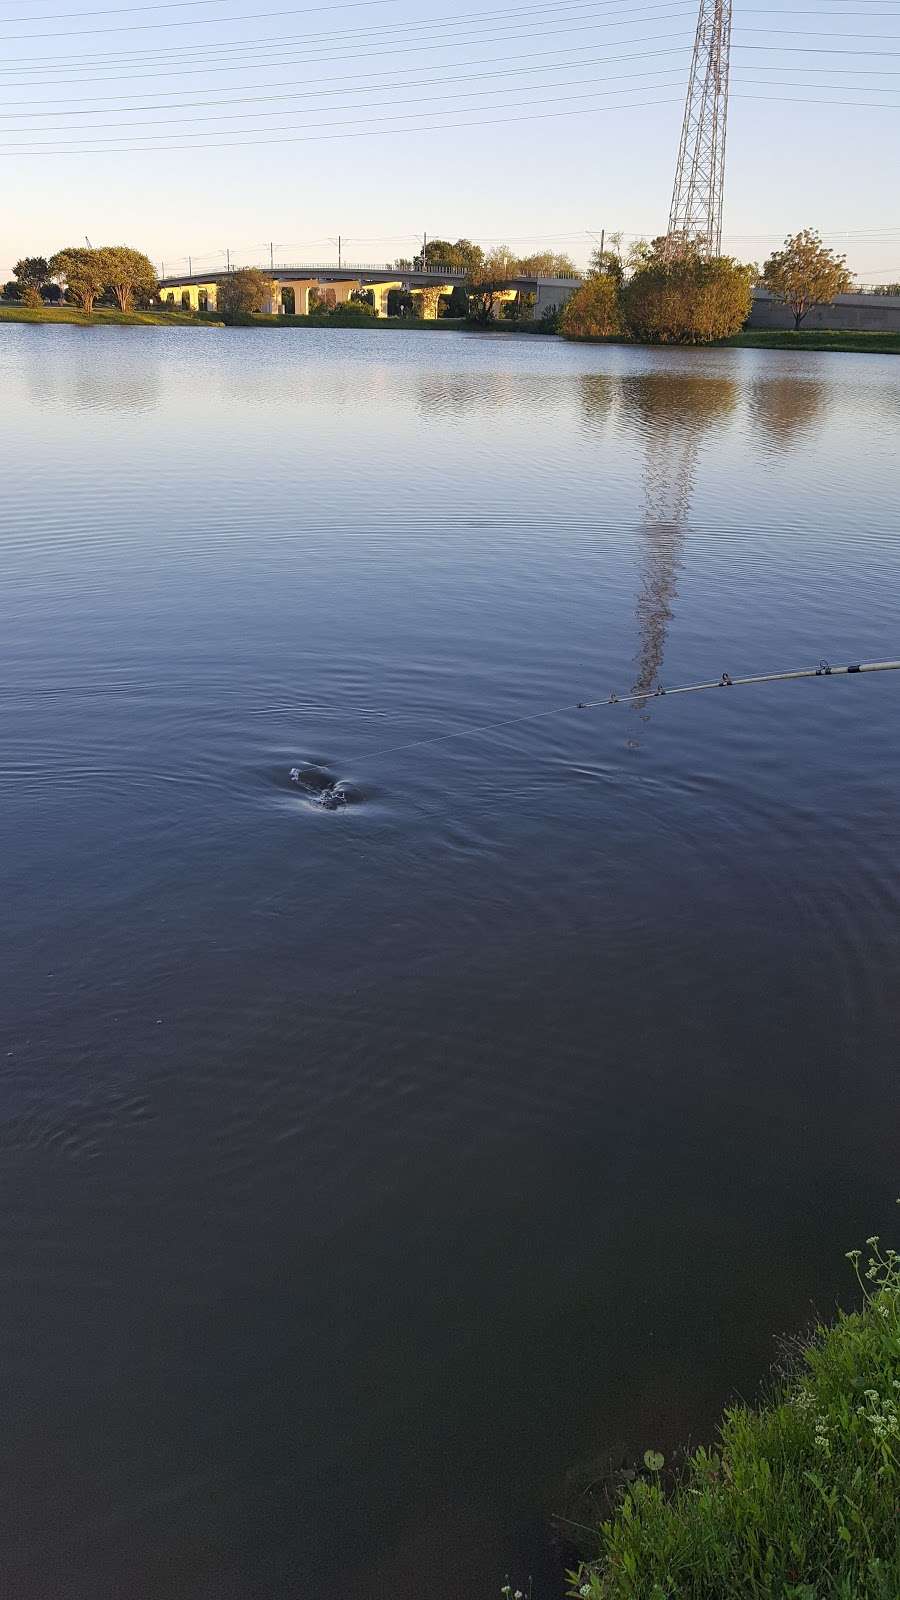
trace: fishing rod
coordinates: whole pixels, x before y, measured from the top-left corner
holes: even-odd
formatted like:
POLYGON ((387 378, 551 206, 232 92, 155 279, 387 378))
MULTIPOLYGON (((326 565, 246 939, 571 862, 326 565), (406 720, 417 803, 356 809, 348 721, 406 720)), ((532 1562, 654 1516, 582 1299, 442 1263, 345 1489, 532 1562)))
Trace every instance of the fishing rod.
POLYGON ((610 705, 646 702, 651 699, 711 690, 783 681, 900 670, 900 659, 836 665, 821 660, 815 667, 733 677, 724 671, 719 678, 667 688, 662 685, 621 695, 613 692, 604 700, 571 702, 540 711, 485 725, 475 725, 452 732, 407 742, 368 753, 378 756, 470 736, 494 732, 514 726, 573 711, 587 710, 610 705))
POLYGON ((631 702, 669 695, 683 694, 718 688, 728 688, 745 685, 818 677, 900 670, 900 660, 878 661, 833 666, 824 660, 815 667, 770 673, 732 677, 724 671, 719 679, 700 682, 667 689, 660 685, 655 688, 620 696, 612 692, 606 700, 590 702, 578 702, 575 709, 591 709, 600 705, 631 702))

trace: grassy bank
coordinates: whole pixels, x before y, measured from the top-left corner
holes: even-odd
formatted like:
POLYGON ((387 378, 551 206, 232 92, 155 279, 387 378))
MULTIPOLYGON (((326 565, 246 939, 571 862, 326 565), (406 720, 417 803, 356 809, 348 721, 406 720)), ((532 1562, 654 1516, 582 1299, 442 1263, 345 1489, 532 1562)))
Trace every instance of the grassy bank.
POLYGON ((816 330, 746 330, 723 342, 730 347, 804 351, 829 351, 845 353, 869 353, 900 354, 900 333, 816 330))
POLYGON ((393 329, 419 331, 459 330, 467 325, 465 319, 443 318, 429 320, 413 318, 377 318, 363 313, 357 316, 348 314, 335 318, 326 313, 321 315, 257 315, 233 318, 231 325, 245 327, 284 328, 289 327, 342 328, 357 328, 377 330, 393 329))
MULTIPOLYGON (((410 318, 377 318, 347 315, 338 319, 316 314, 307 316, 256 316, 234 319, 233 326, 268 328, 310 327, 416 331, 470 331, 510 334, 548 334, 547 328, 539 322, 498 321, 485 328, 454 317, 429 320, 410 318)), ((747 330, 717 344, 715 348, 744 348, 816 352, 900 354, 900 333, 839 332, 792 330, 747 330)), ((89 316, 69 305, 33 309, 6 302, 0 305, 0 321, 97 326, 224 326, 215 313, 193 314, 177 310, 138 311, 125 315, 111 307, 98 307, 89 316)), ((575 343, 631 343, 625 336, 615 335, 602 338, 578 338, 575 343)))
POLYGON ((695 1451, 674 1481, 665 1484, 663 1458, 647 1451, 646 1474, 629 1489, 614 1516, 599 1529, 600 1556, 573 1573, 571 1593, 589 1600, 896 1600, 900 1593, 900 1258, 892 1251, 883 1252, 873 1236, 868 1267, 860 1273, 858 1251, 850 1254, 863 1291, 862 1309, 817 1329, 765 1402, 755 1409, 740 1404, 726 1412, 715 1447, 695 1451))
POLYGON ((200 318, 186 313, 154 311, 137 311, 126 314, 110 307, 99 307, 88 315, 69 305, 31 309, 14 304, 2 304, 0 308, 0 321, 24 323, 69 324, 83 326, 114 326, 175 325, 184 326, 223 325, 212 318, 200 318))

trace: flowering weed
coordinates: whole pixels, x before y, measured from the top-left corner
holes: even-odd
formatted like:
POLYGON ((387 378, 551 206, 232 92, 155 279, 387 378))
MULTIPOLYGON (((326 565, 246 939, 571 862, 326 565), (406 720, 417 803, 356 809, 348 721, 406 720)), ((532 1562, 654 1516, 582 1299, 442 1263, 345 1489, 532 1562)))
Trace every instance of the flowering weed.
POLYGON ((635 1482, 625 1494, 615 1515, 599 1529, 601 1555, 570 1574, 570 1594, 582 1600, 897 1600, 900 1595, 900 1257, 872 1235, 865 1268, 859 1250, 848 1253, 863 1293, 862 1308, 816 1330, 795 1370, 758 1409, 738 1405, 725 1412, 716 1449, 695 1451, 669 1493, 656 1472, 635 1482))

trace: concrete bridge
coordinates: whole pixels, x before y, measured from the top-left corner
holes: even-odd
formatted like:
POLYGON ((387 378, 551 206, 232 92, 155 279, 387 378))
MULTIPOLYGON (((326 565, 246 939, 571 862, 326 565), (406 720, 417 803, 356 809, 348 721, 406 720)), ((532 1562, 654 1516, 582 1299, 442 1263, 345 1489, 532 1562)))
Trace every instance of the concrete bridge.
MULTIPOLYGON (((411 293, 418 303, 418 314, 430 321, 438 317, 440 299, 466 283, 466 272, 439 267, 423 270, 390 266, 349 265, 340 267, 305 264, 259 268, 272 285, 272 292, 263 308, 268 315, 308 315, 312 290, 324 297, 330 290, 337 304, 348 301, 354 293, 363 290, 371 292, 377 317, 388 316, 388 296, 392 290, 411 293)), ((557 278, 534 276, 513 277, 504 280, 494 295, 494 316, 500 314, 501 307, 525 295, 534 296, 531 316, 538 318, 551 307, 562 306, 581 280, 577 278, 557 278)), ((197 311, 216 311, 219 286, 229 277, 226 271, 164 278, 160 280, 160 297, 163 303, 197 311)))

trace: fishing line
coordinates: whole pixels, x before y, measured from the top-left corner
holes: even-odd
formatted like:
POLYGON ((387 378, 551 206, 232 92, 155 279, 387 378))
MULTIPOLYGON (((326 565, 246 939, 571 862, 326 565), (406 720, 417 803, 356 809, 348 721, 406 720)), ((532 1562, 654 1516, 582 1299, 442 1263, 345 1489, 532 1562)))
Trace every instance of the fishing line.
POLYGON ((653 689, 635 691, 622 695, 613 692, 604 700, 572 702, 489 724, 470 726, 454 732, 418 739, 367 753, 375 757, 461 738, 497 732, 510 727, 574 711, 589 710, 618 704, 641 703, 653 699, 717 689, 729 689, 740 686, 791 680, 900 670, 900 659, 833 666, 823 660, 814 667, 734 677, 724 671, 718 679, 682 685, 668 689, 661 685, 653 689))

